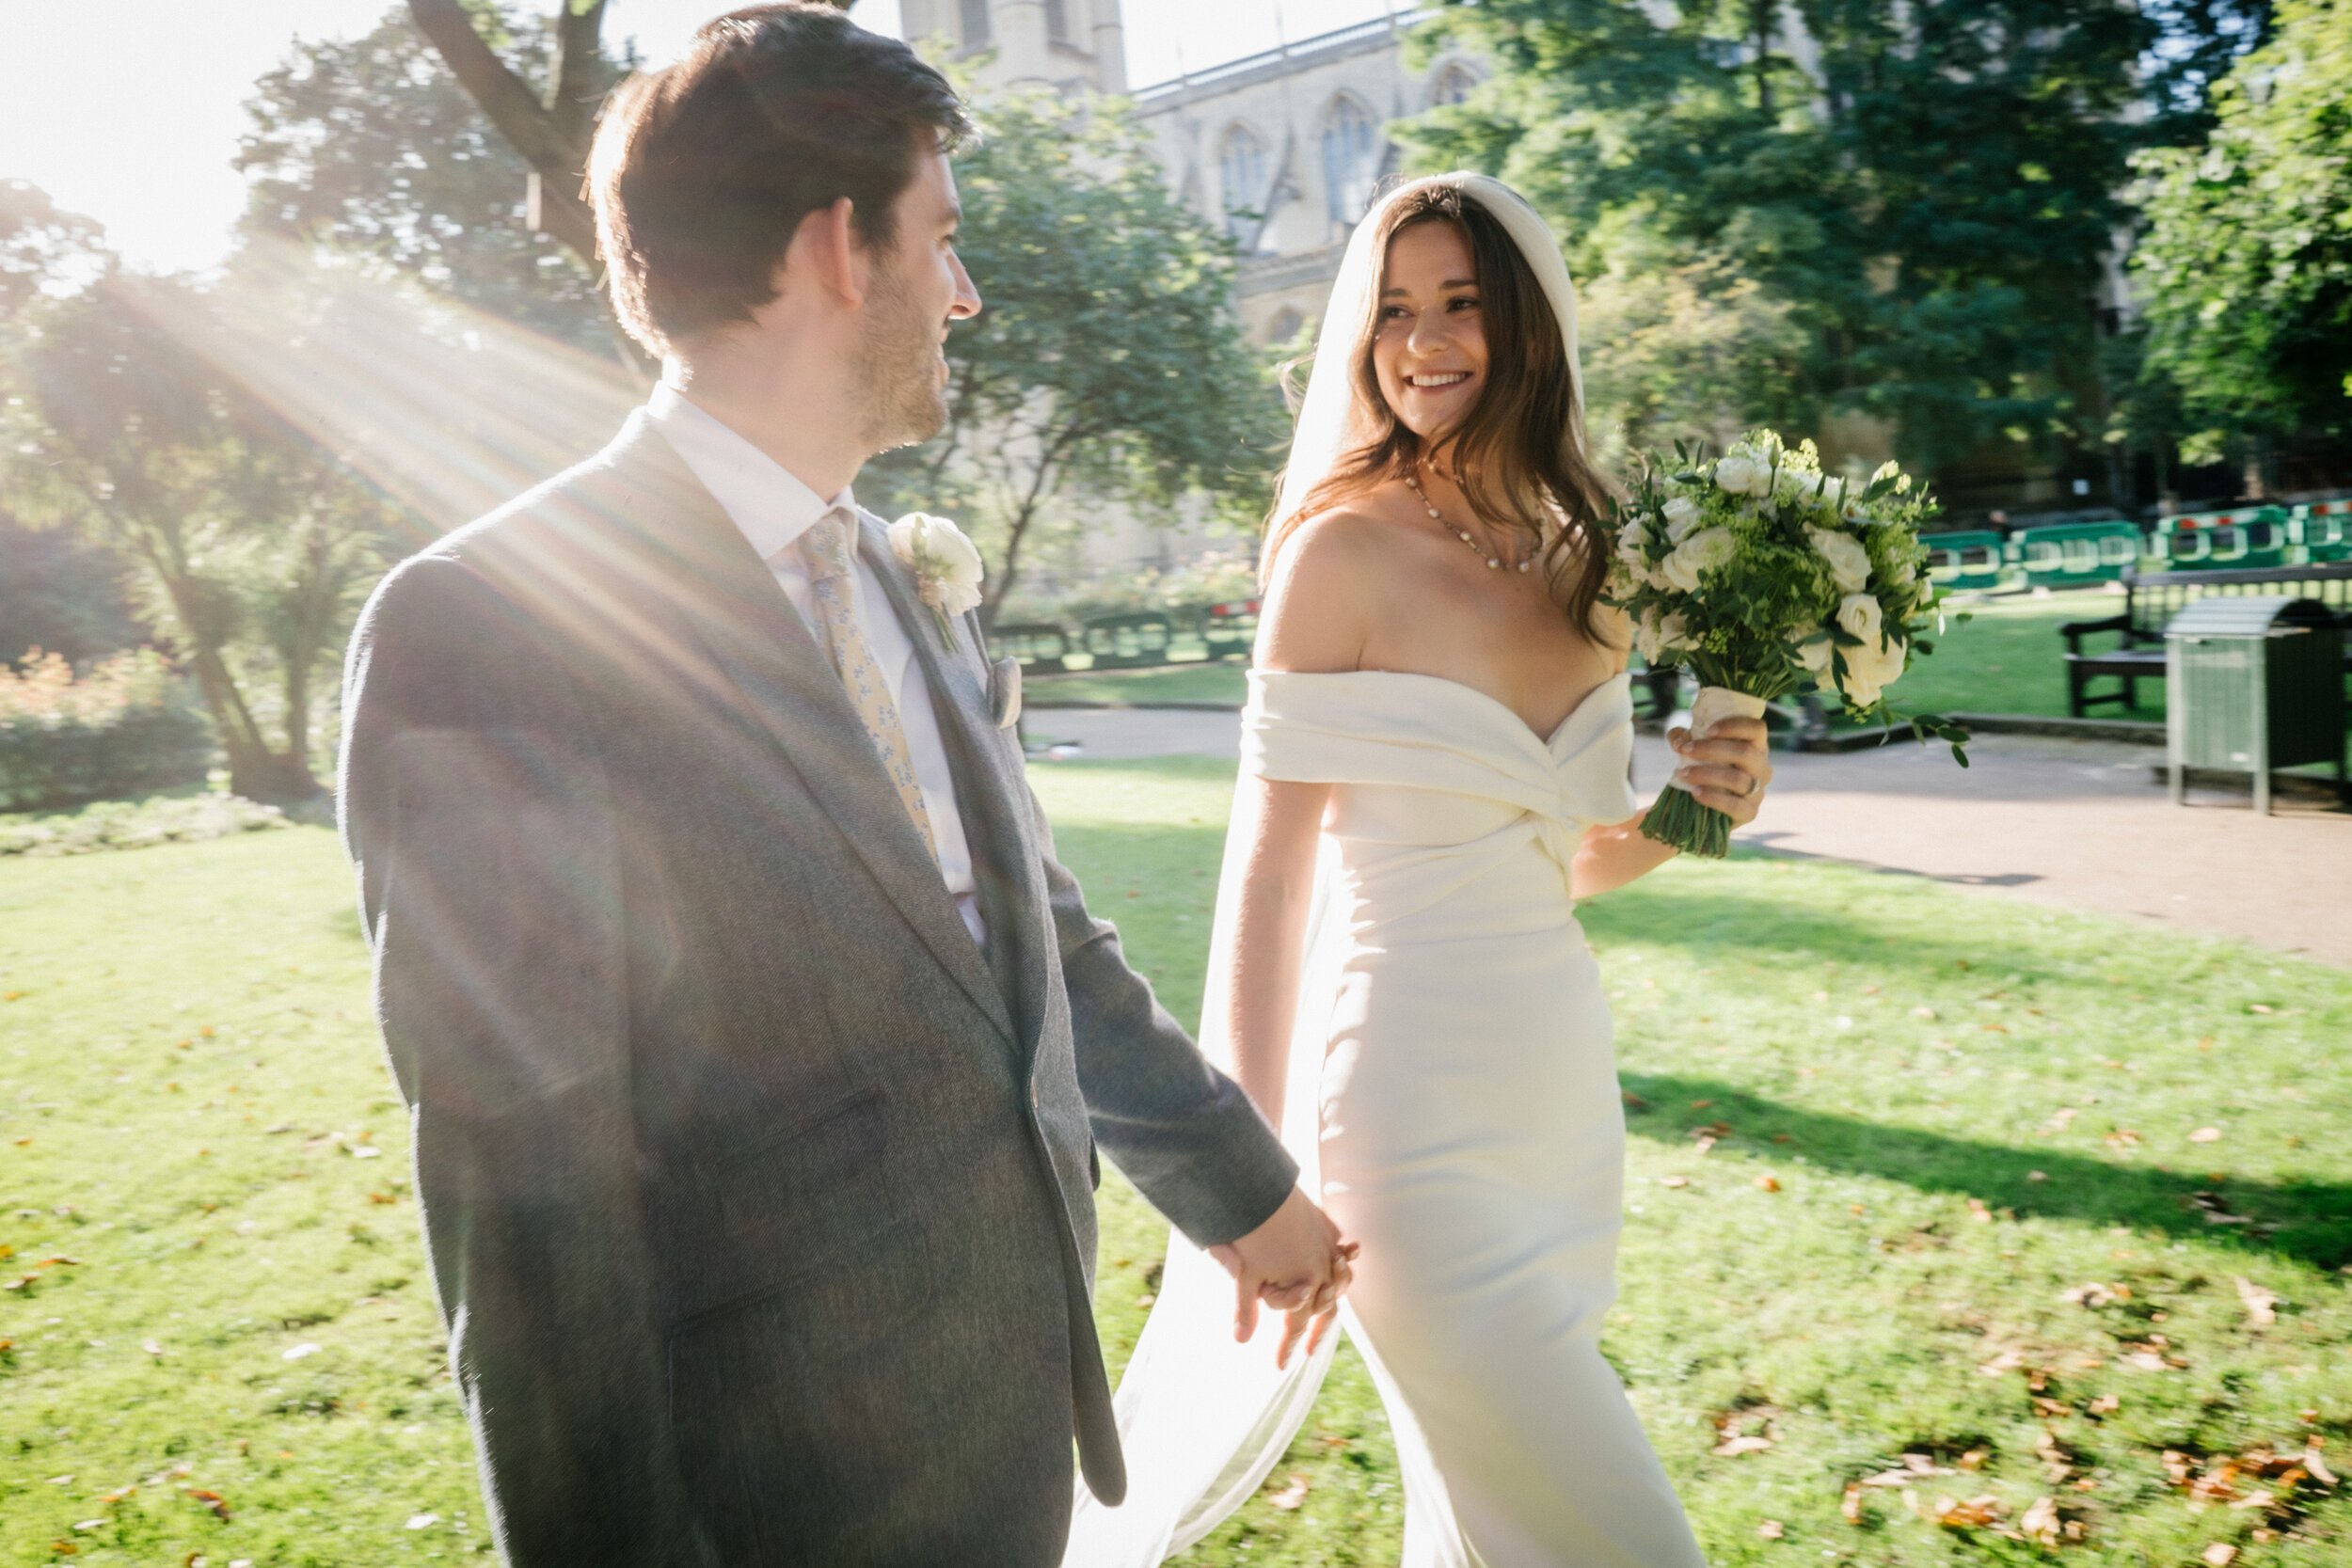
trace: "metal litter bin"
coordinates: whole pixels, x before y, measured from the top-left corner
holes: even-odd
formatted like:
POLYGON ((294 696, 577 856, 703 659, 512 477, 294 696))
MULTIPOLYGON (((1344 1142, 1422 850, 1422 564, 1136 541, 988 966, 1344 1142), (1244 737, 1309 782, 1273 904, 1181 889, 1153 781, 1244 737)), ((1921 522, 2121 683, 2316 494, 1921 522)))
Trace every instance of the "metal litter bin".
POLYGON ((2279 768, 2321 762, 2334 763, 2340 789, 2344 779, 2344 680, 2342 633, 2327 605, 2290 596, 2208 595, 2188 603, 2166 628, 2169 758, 2172 800, 2184 803, 2188 768, 2251 774, 2256 811, 2269 812, 2272 772, 2279 768))

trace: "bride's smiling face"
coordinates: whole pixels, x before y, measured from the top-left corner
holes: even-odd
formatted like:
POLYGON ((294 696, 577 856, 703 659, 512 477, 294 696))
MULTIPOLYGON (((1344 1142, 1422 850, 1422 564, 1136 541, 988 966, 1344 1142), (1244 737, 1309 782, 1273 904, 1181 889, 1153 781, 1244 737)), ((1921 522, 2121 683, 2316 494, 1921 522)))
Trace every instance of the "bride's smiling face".
POLYGON ((1373 366, 1381 396, 1399 422, 1425 440, 1437 440, 1457 424, 1476 403, 1487 375, 1488 352, 1480 313, 1480 294, 1470 246, 1457 224, 1444 221, 1422 221, 1400 230, 1390 241, 1378 300, 1372 348, 1373 366))

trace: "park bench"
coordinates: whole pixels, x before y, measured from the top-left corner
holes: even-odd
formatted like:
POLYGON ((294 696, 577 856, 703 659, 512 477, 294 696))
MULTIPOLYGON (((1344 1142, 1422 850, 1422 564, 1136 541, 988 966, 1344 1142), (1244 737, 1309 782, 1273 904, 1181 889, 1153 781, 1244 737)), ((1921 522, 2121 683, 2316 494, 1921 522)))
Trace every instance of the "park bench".
MULTIPOLYGON (((2125 593, 2124 612, 2108 618, 2062 624, 2058 630, 2068 645, 2065 656, 2070 712, 2079 718, 2094 705, 2108 704, 2136 707, 2137 683, 2143 679, 2163 679, 2166 673, 2165 629, 2190 600, 2211 594, 2291 594, 2325 603, 2347 629, 2352 631, 2352 562, 2328 564, 2227 571, 2124 572, 2122 580, 2125 593), (2103 652, 2085 652, 2083 639, 2106 633, 2120 633, 2120 643, 2103 652), (2090 681, 2104 676, 2119 678, 2117 690, 2092 693, 2090 681)), ((2352 642, 2347 642, 2347 667, 2352 667, 2352 642)))

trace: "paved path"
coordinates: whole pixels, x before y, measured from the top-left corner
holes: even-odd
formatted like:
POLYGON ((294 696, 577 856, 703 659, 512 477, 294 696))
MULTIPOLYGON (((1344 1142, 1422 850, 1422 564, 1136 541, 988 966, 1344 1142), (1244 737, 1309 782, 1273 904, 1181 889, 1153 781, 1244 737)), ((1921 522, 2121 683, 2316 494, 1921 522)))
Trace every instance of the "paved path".
MULTIPOLYGON (((1972 768, 1957 768, 1945 750, 1903 743, 1846 754, 1775 754, 1777 783, 1764 816, 1741 840, 1780 853, 1836 861, 2060 906, 2138 916, 2198 933, 2233 936, 2352 967, 2352 815, 2309 800, 2280 799, 2270 817, 2255 816, 2245 794, 2192 792, 2188 807, 2174 807, 2148 772, 2162 750, 2119 743, 1986 735, 1971 745, 1972 768)), ((1028 718, 1029 736, 1080 740, 1087 757, 1132 757, 1180 752, 1237 756, 1237 720, 1230 713, 1155 710, 1041 710, 1028 718)), ((1672 757, 1661 739, 1642 738, 1635 770, 1645 790, 1666 776, 1672 757)))

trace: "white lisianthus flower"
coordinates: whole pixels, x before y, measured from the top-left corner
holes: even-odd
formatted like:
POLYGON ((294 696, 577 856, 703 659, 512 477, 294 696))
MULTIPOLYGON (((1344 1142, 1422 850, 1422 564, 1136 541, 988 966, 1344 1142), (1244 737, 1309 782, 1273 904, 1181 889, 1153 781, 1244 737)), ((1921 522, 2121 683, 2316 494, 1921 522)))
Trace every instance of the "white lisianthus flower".
POLYGON ((1732 494, 1763 495, 1770 483, 1770 467, 1747 453, 1736 450, 1718 461, 1715 469, 1715 481, 1720 487, 1732 494))
POLYGON ((1637 518, 1628 523, 1618 535, 1615 552, 1619 560, 1638 574, 1646 567, 1646 552, 1649 543, 1645 522, 1637 518))
POLYGON ((1879 601, 1869 594, 1848 593, 1841 602, 1836 614, 1839 627, 1872 650, 1878 648, 1883 634, 1883 612, 1879 601))
POLYGON ((1806 534, 1814 548, 1829 564, 1836 586, 1842 594, 1859 595, 1867 583, 1870 568, 1868 552, 1862 543, 1849 534, 1807 525, 1806 534))
POLYGON ((1801 664, 1815 676, 1817 685, 1827 686, 1832 681, 1833 645, 1831 639, 1821 635, 1823 629, 1818 622, 1808 622, 1791 630, 1788 637, 1801 664))
POLYGON ((986 570, 977 547, 956 524, 946 518, 913 512, 888 525, 887 535, 894 554, 914 573, 919 598, 931 610, 944 636, 950 636, 950 621, 977 608, 982 601, 981 586, 986 570))
POLYGON ((1662 654, 1679 646, 1686 636, 1684 618, 1678 614, 1661 615, 1654 606, 1644 610, 1638 620, 1634 633, 1635 647, 1645 662, 1655 664, 1662 654))
POLYGON ((1688 497, 1677 496, 1665 502, 1663 509, 1667 534, 1672 543, 1679 546, 1699 525, 1702 515, 1698 504, 1688 497))
POLYGON ((1702 573, 1728 562, 1737 552, 1737 541, 1727 529, 1718 527, 1705 530, 1691 536, 1676 548, 1660 565, 1658 574, 1666 579, 1665 586, 1685 593, 1696 593, 1702 573))

